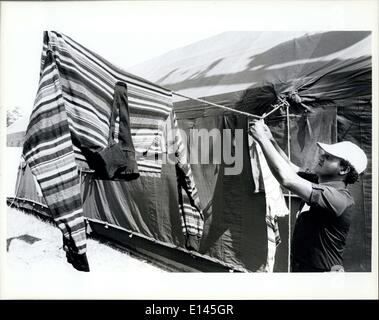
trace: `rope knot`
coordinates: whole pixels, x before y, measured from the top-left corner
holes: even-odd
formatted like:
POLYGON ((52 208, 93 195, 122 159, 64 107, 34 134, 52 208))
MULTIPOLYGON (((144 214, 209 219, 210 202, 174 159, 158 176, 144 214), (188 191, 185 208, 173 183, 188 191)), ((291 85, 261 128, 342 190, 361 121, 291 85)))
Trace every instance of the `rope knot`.
POLYGON ((287 99, 291 102, 297 104, 301 104, 302 102, 302 100, 300 96, 299 95, 297 90, 292 90, 294 91, 290 91, 287 95, 287 99))

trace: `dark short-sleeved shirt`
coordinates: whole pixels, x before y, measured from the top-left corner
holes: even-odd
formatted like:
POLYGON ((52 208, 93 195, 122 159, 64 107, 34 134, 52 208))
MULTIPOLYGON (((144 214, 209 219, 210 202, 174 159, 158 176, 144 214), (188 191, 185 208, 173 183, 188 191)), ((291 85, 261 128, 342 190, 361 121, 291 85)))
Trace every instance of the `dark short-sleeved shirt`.
POLYGON ((318 184, 312 182, 312 192, 309 201, 303 205, 299 211, 296 221, 293 237, 291 253, 293 262, 299 263, 304 266, 322 271, 330 271, 333 265, 342 265, 342 256, 352 218, 352 208, 354 201, 350 193, 343 182, 337 181, 318 184))

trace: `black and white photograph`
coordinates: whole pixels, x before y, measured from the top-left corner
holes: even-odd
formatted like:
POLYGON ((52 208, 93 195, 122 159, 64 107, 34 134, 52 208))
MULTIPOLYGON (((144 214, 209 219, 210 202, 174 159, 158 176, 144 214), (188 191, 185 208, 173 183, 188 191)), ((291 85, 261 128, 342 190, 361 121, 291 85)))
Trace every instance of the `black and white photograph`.
POLYGON ((1 239, 0 297, 7 299, 264 299, 378 299, 378 194, 377 129, 378 3, 374 1, 46 1, 17 2, 2 1, 1 6, 1 108, 2 126, 0 235, 1 239))

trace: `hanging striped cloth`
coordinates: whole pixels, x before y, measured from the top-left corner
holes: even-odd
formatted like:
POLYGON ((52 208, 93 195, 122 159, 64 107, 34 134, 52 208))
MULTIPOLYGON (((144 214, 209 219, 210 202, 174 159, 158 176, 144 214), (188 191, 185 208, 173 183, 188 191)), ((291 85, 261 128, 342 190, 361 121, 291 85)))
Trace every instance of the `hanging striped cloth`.
POLYGON ((174 139, 175 149, 178 192, 179 198, 179 206, 182 229, 186 237, 185 242, 186 249, 199 251, 200 241, 203 233, 204 219, 202 212, 198 193, 188 158, 187 149, 179 132, 176 117, 174 114, 174 129, 175 135, 174 139))
MULTIPOLYGON (((116 82, 124 82, 127 86, 132 138, 137 155, 138 169, 141 175, 161 176, 162 155, 166 149, 166 144, 170 144, 177 148, 181 147, 181 138, 179 133, 174 133, 172 142, 165 132, 172 122, 177 126, 174 117, 171 92, 143 79, 127 73, 111 64, 101 57, 87 49, 68 37, 57 32, 44 32, 39 88, 26 134, 23 150, 23 154, 38 182, 53 217, 62 231, 65 239, 70 240, 74 243, 73 251, 83 254, 86 250, 86 238, 80 191, 79 169, 89 169, 88 164, 80 149, 72 144, 71 132, 85 145, 95 151, 99 151, 107 147, 108 143, 112 101, 116 82), (165 134, 168 140, 164 141, 165 134)), ((186 178, 184 186, 190 197, 189 203, 200 203, 189 164, 181 162, 180 153, 174 152, 178 156, 174 161, 186 178)), ((193 233, 192 225, 195 225, 201 235, 203 223, 201 212, 196 209, 185 229, 185 234, 193 233)), ((116 131, 120 124, 116 123, 116 131)), ((114 139, 117 141, 117 131, 114 139)))

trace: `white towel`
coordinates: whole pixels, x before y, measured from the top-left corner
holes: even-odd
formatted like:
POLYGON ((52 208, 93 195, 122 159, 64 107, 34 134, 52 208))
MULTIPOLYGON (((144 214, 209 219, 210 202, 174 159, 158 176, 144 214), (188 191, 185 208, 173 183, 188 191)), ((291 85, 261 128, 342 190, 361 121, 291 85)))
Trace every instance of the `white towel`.
POLYGON ((266 201, 266 218, 268 242, 268 251, 265 269, 266 272, 273 272, 275 260, 276 248, 281 242, 277 218, 279 217, 283 217, 289 214, 289 211, 284 198, 280 185, 271 172, 261 148, 257 142, 256 143, 250 135, 249 137, 250 155, 257 156, 261 177, 262 179, 255 178, 255 181, 263 181, 263 186, 259 185, 259 190, 264 190, 266 201))

